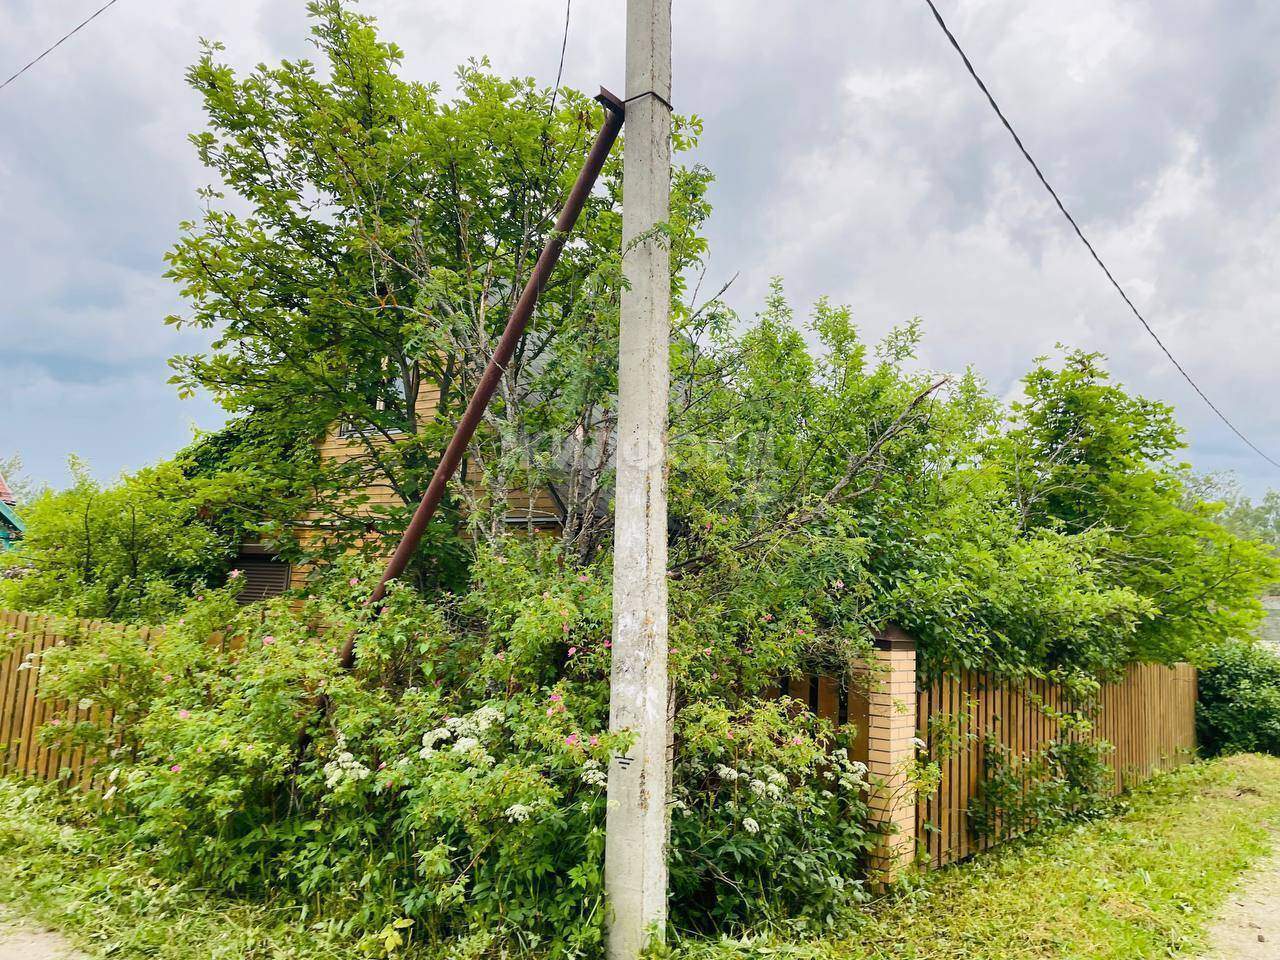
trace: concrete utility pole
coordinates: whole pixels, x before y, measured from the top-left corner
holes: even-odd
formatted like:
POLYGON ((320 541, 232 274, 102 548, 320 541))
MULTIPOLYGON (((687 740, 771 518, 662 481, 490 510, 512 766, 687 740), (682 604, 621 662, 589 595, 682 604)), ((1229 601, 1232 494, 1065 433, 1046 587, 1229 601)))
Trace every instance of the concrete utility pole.
POLYGON ((651 936, 663 938, 667 908, 667 797, 668 709, 666 432, 669 387, 670 259, 666 238, 653 235, 655 226, 669 220, 671 105, 671 0, 627 0, 626 113, 623 214, 623 271, 628 284, 621 297, 621 315, 610 730, 633 732, 636 741, 625 756, 615 756, 609 768, 605 879, 610 915, 609 960, 635 960, 651 936))

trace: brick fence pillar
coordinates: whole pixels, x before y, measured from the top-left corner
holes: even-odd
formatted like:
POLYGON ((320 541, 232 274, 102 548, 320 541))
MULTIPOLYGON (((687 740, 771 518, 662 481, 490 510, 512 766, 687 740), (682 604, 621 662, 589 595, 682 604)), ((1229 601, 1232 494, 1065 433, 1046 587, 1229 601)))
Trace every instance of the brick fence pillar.
POLYGON ((890 883, 913 865, 916 853, 916 798, 910 775, 915 759, 913 739, 917 736, 916 641, 896 627, 889 626, 875 641, 875 659, 869 679, 867 729, 867 778, 870 785, 869 803, 872 825, 888 831, 872 852, 870 859, 870 879, 875 886, 890 883))

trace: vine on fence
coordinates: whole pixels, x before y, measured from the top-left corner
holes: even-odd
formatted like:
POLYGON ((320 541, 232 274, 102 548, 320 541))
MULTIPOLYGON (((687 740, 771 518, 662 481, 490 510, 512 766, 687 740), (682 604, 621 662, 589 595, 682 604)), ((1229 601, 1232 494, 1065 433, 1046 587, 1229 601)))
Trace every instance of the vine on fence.
POLYGON ((978 793, 966 809, 972 831, 979 839, 1006 840, 1035 828, 1072 818, 1093 816, 1103 811, 1107 802, 1111 771, 1105 760, 1111 748, 1104 742, 1062 735, 1028 756, 1018 757, 992 733, 983 738, 983 774, 978 793))

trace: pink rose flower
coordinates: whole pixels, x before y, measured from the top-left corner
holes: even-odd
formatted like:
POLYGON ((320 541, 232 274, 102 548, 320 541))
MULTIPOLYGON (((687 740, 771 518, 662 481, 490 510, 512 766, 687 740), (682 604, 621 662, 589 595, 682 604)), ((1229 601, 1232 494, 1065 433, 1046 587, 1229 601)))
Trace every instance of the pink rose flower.
POLYGON ((271 645, 275 643, 275 639, 273 635, 267 635, 262 638, 262 645, 267 646, 271 645))
POLYGON ((575 646, 571 646, 568 650, 568 656, 571 657, 575 656, 579 649, 575 646))
POLYGON ((191 715, 189 710, 185 709, 180 709, 177 714, 179 718, 184 720, 189 719, 191 715))
POLYGON ((182 766, 179 764, 173 764, 170 768, 170 772, 174 773, 178 773, 182 770, 182 766))
POLYGON ((241 575, 241 571, 238 569, 232 569, 228 575, 228 579, 233 580, 239 578, 241 575))
POLYGON ((349 581, 349 585, 353 586, 357 586, 360 582, 357 577, 352 577, 349 581))
POLYGON ((566 745, 571 746, 575 746, 578 742, 579 739, 577 733, 566 736, 565 741, 566 745))

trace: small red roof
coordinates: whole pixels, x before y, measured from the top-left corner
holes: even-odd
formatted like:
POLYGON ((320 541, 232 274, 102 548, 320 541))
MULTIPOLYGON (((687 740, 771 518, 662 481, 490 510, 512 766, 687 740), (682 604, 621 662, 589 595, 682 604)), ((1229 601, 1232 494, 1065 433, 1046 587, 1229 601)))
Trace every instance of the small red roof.
POLYGON ((12 506, 16 505, 16 499, 13 493, 5 481, 3 475, 0 473, 0 501, 8 505, 12 506))

